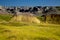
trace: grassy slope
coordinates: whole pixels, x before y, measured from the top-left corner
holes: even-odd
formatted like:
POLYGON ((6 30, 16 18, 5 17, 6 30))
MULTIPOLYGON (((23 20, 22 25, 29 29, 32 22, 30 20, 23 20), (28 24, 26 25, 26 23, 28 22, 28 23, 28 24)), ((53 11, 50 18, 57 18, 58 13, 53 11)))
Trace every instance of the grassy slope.
POLYGON ((51 25, 27 25, 23 26, 25 25, 19 26, 14 26, 10 25, 12 26, 4 25, 0 25, 0 40, 60 40, 60 25, 55 25, 49 24, 51 25))
MULTIPOLYGON (((23 23, 25 24, 21 23, 20 24, 18 23, 0 23, 0 40, 60 40, 60 25, 57 25, 53 24, 55 25, 51 24, 27 24, 23 23)), ((6 16, 5 16, 0 15, 0 21, 5 20, 7 21, 11 18, 7 19, 9 18, 6 16), (1 19, 2 19, 3 20, 1 20, 1 19)))

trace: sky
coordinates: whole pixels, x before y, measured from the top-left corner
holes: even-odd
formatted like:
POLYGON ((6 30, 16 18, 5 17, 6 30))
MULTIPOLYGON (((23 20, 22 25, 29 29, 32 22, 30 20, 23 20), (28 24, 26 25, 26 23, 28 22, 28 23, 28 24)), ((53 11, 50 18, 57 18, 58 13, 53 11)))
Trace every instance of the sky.
POLYGON ((0 0, 0 5, 3 6, 60 6, 60 0, 0 0))

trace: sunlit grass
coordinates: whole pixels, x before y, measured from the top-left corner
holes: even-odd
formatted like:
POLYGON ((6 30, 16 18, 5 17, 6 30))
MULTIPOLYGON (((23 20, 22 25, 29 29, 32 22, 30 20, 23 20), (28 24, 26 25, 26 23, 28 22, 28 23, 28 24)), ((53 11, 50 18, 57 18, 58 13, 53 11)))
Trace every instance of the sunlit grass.
POLYGON ((17 26, 16 27, 11 25, 11 26, 6 25, 2 24, 4 25, 0 25, 0 39, 3 40, 3 39, 6 40, 60 40, 60 25, 51 25, 53 24, 47 25, 41 25, 43 24, 39 25, 41 24, 37 25, 32 25, 34 24, 30 25, 17 26), (45 27, 44 28, 44 26, 45 26, 45 27))
POLYGON ((45 24, 47 23, 43 23, 41 22, 40 24, 30 23, 22 23, 24 22, 21 23, 13 21, 15 22, 9 22, 10 18, 10 15, 9 17, 7 16, 2 16, 1 14, 0 18, 0 22, 1 22, 3 23, 0 23, 0 40, 60 40, 60 25, 58 24, 47 24, 49 23, 45 24), (6 22, 2 22, 3 20, 6 22))

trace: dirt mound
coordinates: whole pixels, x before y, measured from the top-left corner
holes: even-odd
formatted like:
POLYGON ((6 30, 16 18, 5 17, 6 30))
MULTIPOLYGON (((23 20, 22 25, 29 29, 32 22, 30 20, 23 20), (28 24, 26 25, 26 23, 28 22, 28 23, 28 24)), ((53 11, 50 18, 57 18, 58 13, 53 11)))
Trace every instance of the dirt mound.
POLYGON ((15 16, 11 19, 11 22, 24 22, 35 23, 40 23, 40 20, 36 18, 33 14, 29 13, 20 13, 19 15, 15 16))

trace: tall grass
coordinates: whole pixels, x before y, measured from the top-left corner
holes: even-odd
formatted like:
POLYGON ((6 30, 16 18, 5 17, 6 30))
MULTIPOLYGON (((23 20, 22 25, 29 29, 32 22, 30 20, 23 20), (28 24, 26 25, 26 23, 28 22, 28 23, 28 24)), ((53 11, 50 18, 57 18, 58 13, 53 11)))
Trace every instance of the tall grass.
MULTIPOLYGON (((0 23, 0 40, 60 40, 60 25, 52 24, 38 24, 30 23, 26 23, 22 22, 24 23, 12 22, 6 23, 2 22, 4 23, 0 23)), ((7 21, 9 21, 11 16, 9 16, 9 17, 5 15, 6 16, 2 16, 2 14, 0 19, 7 21), (2 19, 2 17, 3 17, 3 18, 2 19), (5 20, 5 18, 6 18, 6 19, 5 20)))
POLYGON ((0 14, 0 20, 10 21, 9 20, 11 19, 12 15, 6 14, 0 14))

